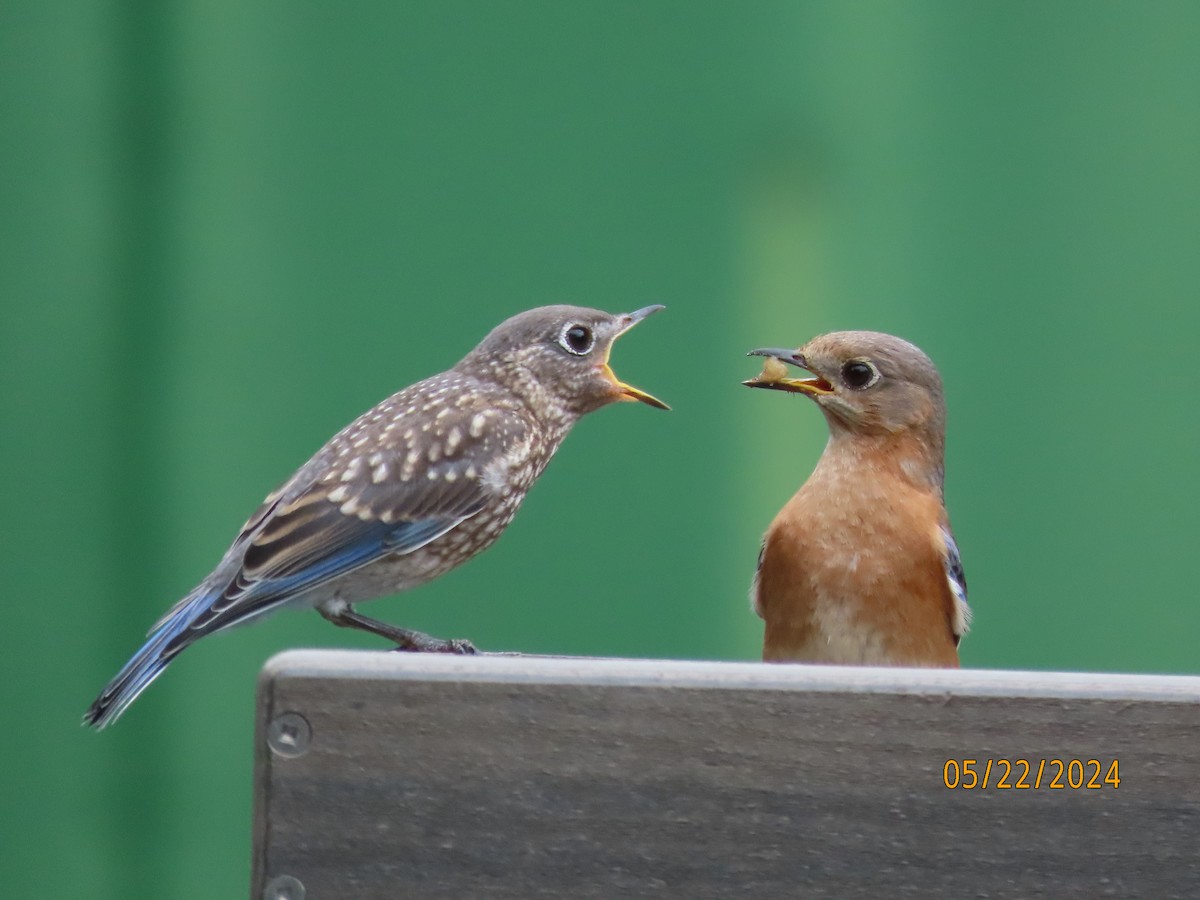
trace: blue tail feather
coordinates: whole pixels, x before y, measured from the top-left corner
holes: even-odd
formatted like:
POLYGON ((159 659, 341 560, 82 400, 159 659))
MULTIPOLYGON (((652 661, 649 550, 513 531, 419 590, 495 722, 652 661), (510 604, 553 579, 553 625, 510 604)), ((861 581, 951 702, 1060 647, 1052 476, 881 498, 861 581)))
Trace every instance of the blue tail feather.
MULTIPOLYGON (((322 585, 389 554, 409 553, 433 541, 463 520, 464 516, 455 515, 392 523, 339 519, 339 541, 323 548, 294 572, 277 560, 273 567, 257 559, 254 565, 264 571, 242 581, 248 551, 265 552, 262 547, 239 547, 240 553, 229 553, 216 571, 197 588, 173 606, 151 632, 143 645, 112 679, 84 715, 84 722, 100 730, 113 722, 164 670, 177 654, 198 638, 257 618, 322 585)), ((467 508, 466 515, 473 515, 478 508, 467 508)), ((296 563, 285 556, 284 563, 296 563)))
POLYGON ((173 658, 192 641, 187 640, 176 643, 176 639, 183 633, 212 599, 205 593, 193 597, 190 602, 180 605, 176 612, 154 630, 143 645, 111 680, 84 715, 84 723, 102 729, 116 719, 162 672, 173 658))

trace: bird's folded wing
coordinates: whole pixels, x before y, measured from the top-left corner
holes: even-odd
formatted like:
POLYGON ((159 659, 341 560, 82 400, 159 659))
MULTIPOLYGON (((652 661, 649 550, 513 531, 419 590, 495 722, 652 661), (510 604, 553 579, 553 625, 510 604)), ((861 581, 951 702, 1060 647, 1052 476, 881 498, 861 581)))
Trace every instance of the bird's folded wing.
POLYGON ((969 627, 971 618, 971 612, 967 598, 967 585, 965 572, 957 545, 948 525, 941 525, 941 532, 945 547, 943 559, 947 582, 953 606, 951 628, 956 646, 969 627))
MULTIPOLYGON (((270 496, 245 526, 219 566, 200 588, 174 606, 154 628, 178 617, 186 617, 189 626, 173 642, 183 645, 198 637, 264 613, 291 599, 382 558, 414 552, 478 513, 493 495, 486 479, 486 467, 498 448, 466 433, 452 458, 440 456, 434 465, 424 453, 420 466, 412 466, 414 448, 403 444, 379 449, 368 457, 339 466, 328 446, 283 487, 270 496)), ((524 428, 506 422, 503 445, 524 440, 524 428)))

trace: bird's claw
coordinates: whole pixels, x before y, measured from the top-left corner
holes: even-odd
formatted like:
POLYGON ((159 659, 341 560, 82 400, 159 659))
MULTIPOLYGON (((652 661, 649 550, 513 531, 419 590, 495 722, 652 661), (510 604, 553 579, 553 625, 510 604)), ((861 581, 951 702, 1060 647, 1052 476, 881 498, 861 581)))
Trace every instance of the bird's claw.
POLYGON ((439 653, 461 655, 476 655, 480 652, 471 641, 464 639, 441 639, 418 633, 412 633, 403 641, 397 644, 391 651, 396 652, 439 653))

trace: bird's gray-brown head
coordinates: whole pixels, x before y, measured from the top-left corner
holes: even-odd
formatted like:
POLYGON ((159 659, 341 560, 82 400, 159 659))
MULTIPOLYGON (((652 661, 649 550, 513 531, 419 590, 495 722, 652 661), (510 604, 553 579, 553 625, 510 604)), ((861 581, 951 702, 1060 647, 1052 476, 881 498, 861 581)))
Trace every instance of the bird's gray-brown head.
POLYGON ((615 340, 643 319, 665 307, 657 304, 626 314, 611 314, 600 310, 566 305, 553 305, 522 312, 500 324, 454 368, 461 372, 492 380, 521 397, 537 414, 569 421, 615 401, 636 400, 665 410, 670 407, 651 395, 619 380, 609 366, 610 352, 615 340))
POLYGON ((796 350, 768 348, 753 350, 749 355, 766 357, 762 374, 742 383, 750 386, 804 394, 814 400, 823 411, 835 435, 840 431, 858 434, 894 434, 914 429, 939 442, 944 432, 945 412, 942 381, 931 359, 915 345, 892 335, 867 331, 848 331, 822 334, 796 350), (786 378, 787 364, 807 370, 814 377, 805 379, 786 378))

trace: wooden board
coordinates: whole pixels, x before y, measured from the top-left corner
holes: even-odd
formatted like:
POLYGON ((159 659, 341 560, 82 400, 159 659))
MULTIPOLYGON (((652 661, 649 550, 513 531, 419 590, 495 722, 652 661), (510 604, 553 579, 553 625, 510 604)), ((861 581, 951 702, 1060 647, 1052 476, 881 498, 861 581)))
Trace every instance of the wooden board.
POLYGON ((293 651, 276 656, 263 670, 258 709, 253 897, 276 900, 423 897, 664 897, 995 898, 1140 896, 1160 898, 1200 896, 1200 678, 524 657, 454 657, 392 653, 293 651), (1030 760, 1030 786, 1042 760, 1063 760, 1062 789, 1049 786, 1058 764, 1043 765, 1040 787, 998 787, 1004 766, 987 760, 1030 760), (1119 787, 1102 781, 1118 760, 1119 787), (1072 787, 1080 771, 1099 788, 1072 787), (981 785, 967 790, 971 769, 981 785))

